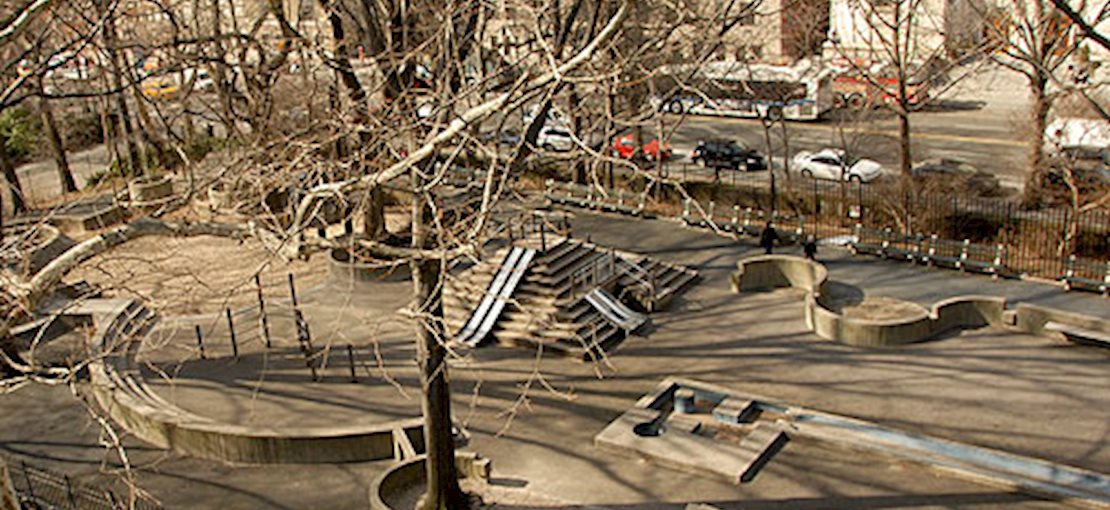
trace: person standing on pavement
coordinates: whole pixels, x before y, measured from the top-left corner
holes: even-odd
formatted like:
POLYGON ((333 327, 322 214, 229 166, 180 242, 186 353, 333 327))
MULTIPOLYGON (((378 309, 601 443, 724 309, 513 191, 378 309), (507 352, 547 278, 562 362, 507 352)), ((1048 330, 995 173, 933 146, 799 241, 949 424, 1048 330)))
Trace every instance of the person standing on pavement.
POLYGON ((768 221, 760 236, 759 245, 764 249, 766 254, 771 254, 774 246, 774 242, 780 239, 780 238, 771 221, 768 221))
POLYGON ((806 258, 812 260, 816 260, 815 257, 817 250, 817 244, 815 236, 813 234, 809 234, 803 244, 803 251, 806 258))

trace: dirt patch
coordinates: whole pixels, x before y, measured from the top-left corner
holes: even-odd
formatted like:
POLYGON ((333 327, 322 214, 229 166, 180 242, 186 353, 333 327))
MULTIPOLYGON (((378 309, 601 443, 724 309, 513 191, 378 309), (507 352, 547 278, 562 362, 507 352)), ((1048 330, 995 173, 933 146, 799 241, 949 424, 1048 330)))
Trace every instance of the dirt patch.
POLYGON ((253 276, 259 273, 266 295, 271 296, 288 296, 287 274, 294 273, 298 289, 305 290, 322 282, 327 276, 326 256, 318 254, 309 261, 296 261, 288 263, 269 253, 255 239, 238 242, 223 238, 202 236, 189 238, 146 237, 134 240, 86 262, 67 277, 67 282, 85 280, 102 288, 107 296, 141 298, 166 314, 192 314, 218 311, 228 306, 233 308, 255 303, 257 299, 253 276))
POLYGON ((846 317, 861 319, 883 321, 889 320, 918 318, 929 314, 925 308, 918 304, 888 297, 866 297, 857 304, 843 307, 840 312, 846 317))

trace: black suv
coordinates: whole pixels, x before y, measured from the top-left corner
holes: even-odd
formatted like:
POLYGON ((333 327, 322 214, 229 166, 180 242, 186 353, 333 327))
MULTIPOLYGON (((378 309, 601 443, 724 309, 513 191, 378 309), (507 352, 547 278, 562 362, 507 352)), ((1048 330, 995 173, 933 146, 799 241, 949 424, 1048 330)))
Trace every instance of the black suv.
POLYGON ((730 168, 736 170, 743 169, 747 171, 768 169, 764 157, 754 150, 745 149, 733 141, 723 140, 710 140, 708 141, 700 141, 691 155, 691 159, 695 164, 700 162, 704 167, 723 168, 730 168))

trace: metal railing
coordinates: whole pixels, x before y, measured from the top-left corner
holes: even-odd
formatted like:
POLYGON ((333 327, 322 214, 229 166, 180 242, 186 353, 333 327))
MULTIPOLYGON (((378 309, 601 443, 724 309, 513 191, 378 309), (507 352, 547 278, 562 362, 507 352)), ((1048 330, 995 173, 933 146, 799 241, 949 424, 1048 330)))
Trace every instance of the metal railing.
POLYGON ((13 486, 24 508, 50 510, 160 510, 163 506, 150 500, 137 498, 133 499, 119 495, 112 491, 73 482, 69 476, 50 470, 29 465, 24 462, 13 462, 8 459, 7 463, 13 486))

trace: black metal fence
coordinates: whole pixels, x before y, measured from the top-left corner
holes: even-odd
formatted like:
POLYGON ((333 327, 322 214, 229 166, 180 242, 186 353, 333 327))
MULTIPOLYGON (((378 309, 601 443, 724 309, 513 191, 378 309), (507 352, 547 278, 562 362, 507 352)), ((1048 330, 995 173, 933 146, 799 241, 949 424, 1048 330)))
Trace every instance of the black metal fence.
POLYGON ((161 505, 145 499, 134 499, 119 495, 112 491, 75 483, 66 475, 42 468, 30 466, 24 462, 15 462, 8 459, 7 463, 12 483, 23 508, 39 510, 161 510, 161 505))
MULTIPOLYGON (((904 185, 900 179, 883 179, 870 183, 825 181, 794 176, 788 180, 779 172, 773 180, 769 172, 746 172, 706 169, 685 164, 663 166, 660 177, 683 183, 685 192, 706 211, 712 202, 716 216, 725 218, 743 211, 761 218, 779 217, 804 218, 805 230, 822 238, 851 234, 857 224, 873 229, 888 229, 907 235, 937 236, 942 239, 1006 246, 1010 254, 1009 269, 1018 274, 1055 279, 1062 277, 1069 268, 1105 266, 1110 257, 1110 213, 1104 210, 1074 211, 1069 208, 1024 210, 1013 200, 977 197, 955 190, 931 192, 904 185), (1068 263, 1073 256, 1080 264, 1068 263)), ((663 187, 654 192, 657 207, 677 206, 685 200, 673 187, 663 187)), ((637 191, 644 190, 644 180, 624 180, 626 185, 637 191)), ((1106 275, 1090 275, 1100 280, 1106 275)))

